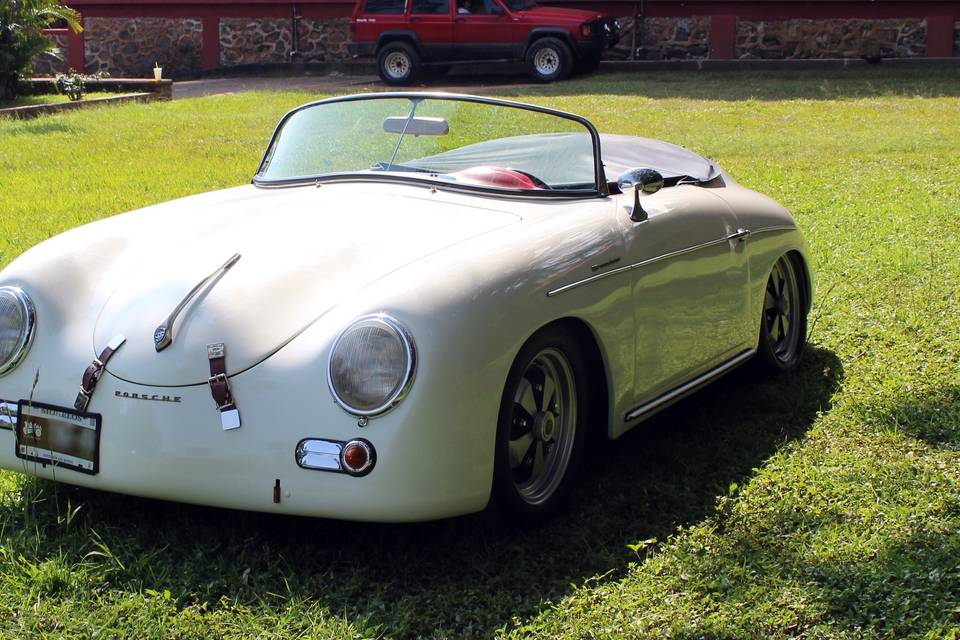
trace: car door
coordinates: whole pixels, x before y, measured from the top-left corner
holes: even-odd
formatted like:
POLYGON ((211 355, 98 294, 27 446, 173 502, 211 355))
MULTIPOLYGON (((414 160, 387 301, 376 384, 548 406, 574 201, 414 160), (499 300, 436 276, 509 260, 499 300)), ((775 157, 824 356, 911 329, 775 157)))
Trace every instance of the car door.
POLYGON ((422 54, 426 60, 443 60, 449 57, 453 40, 453 27, 451 10, 452 0, 412 0, 409 21, 419 40, 422 54))
POLYGON ((512 59, 515 47, 514 42, 515 20, 497 0, 456 0, 456 13, 454 17, 454 39, 456 43, 453 52, 453 57, 462 60, 512 59))
POLYGON ((635 387, 638 403, 649 402, 742 353, 751 343, 748 303, 748 269, 746 257, 746 239, 739 234, 736 216, 722 200, 705 188, 691 185, 664 188, 656 194, 643 196, 640 202, 650 217, 642 222, 633 222, 626 211, 625 252, 629 264, 635 265, 632 292, 637 333, 635 387))

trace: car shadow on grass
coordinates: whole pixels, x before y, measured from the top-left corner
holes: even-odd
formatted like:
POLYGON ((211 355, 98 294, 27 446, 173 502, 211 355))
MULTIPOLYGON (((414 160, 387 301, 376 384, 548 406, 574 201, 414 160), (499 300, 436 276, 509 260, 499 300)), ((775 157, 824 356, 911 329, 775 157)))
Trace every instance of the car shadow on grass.
POLYGON ((425 524, 377 525, 237 512, 119 496, 30 480, 58 498, 41 503, 39 518, 57 522, 55 503, 84 506, 72 528, 48 527, 39 549, 24 543, 28 555, 89 547, 89 530, 124 564, 123 574, 112 579, 115 590, 171 592, 181 606, 200 603, 216 609, 224 596, 256 607, 281 608, 292 602, 309 602, 313 613, 343 614, 391 637, 444 636, 461 638, 487 637, 516 617, 529 617, 586 580, 616 580, 637 557, 626 545, 650 538, 665 539, 680 526, 695 523, 714 511, 718 497, 727 494, 733 483, 743 484, 774 453, 805 435, 820 413, 827 411, 844 375, 839 359, 827 349, 810 348, 798 373, 765 378, 744 367, 641 425, 616 442, 595 444, 587 453, 578 486, 568 512, 543 526, 531 530, 511 526, 491 512, 425 524))

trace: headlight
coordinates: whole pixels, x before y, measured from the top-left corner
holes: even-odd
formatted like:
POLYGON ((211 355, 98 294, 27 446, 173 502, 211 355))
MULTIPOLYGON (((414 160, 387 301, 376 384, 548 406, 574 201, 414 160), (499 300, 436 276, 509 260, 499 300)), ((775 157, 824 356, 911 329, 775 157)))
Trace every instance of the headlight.
POLYGON ((403 326, 393 318, 382 314, 366 316, 357 319, 338 336, 331 350, 328 369, 328 382, 336 401, 349 412, 363 416, 371 416, 385 412, 397 404, 407 392, 414 376, 416 359, 414 343, 403 326))
POLYGON ((35 311, 32 301, 19 287, 5 286, 0 288, 0 376, 7 374, 18 365, 26 354, 32 341, 36 319, 35 311))

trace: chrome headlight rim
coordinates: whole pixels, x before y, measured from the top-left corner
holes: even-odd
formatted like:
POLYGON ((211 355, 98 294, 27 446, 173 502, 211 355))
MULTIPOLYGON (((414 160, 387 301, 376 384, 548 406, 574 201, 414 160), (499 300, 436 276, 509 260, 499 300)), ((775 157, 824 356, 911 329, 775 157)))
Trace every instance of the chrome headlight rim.
POLYGON ((35 334, 36 320, 36 310, 31 298, 19 286, 0 286, 0 293, 9 293, 19 303, 25 322, 25 327, 19 343, 9 358, 5 361, 0 363, 0 378, 17 368, 29 351, 35 334))
POLYGON ((407 396, 414 380, 417 366, 417 350, 411 334, 402 323, 392 316, 384 313, 374 313, 356 317, 339 332, 330 349, 327 366, 327 377, 328 387, 337 405, 353 416, 368 418, 383 415, 392 409, 407 396), (333 360, 340 342, 346 334, 361 324, 377 324, 395 333, 400 339, 406 358, 406 367, 402 380, 382 404, 371 409, 361 409, 353 407, 339 395, 333 381, 333 360))

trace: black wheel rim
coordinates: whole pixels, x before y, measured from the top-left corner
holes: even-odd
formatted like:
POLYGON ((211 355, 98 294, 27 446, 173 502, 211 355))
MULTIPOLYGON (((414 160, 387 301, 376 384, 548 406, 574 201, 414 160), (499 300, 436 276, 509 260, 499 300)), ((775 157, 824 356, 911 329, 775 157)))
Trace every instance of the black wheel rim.
POLYGON ((768 279, 765 292, 763 314, 766 337, 775 357, 780 361, 786 363, 796 357, 800 342, 801 316, 799 288, 795 269, 790 258, 782 257, 777 262, 768 279))
POLYGON ((577 422, 576 384, 570 362, 559 349, 548 348, 539 352, 529 363, 517 387, 514 391, 509 440, 509 461, 515 487, 520 497, 529 504, 543 504, 556 492, 565 477, 572 453, 577 422))

